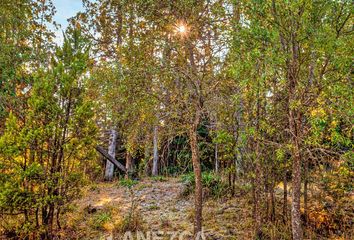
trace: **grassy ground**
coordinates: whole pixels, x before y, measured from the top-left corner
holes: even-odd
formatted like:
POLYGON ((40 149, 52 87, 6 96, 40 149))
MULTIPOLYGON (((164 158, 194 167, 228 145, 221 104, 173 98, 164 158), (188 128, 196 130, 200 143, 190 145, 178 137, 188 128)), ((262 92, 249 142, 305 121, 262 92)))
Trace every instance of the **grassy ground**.
MULTIPOLYGON (((125 231, 131 230, 150 231, 162 231, 166 232, 177 231, 181 232, 184 231, 192 232, 193 228, 193 199, 190 197, 183 196, 183 185, 178 179, 172 178, 167 179, 144 179, 134 186, 131 191, 127 188, 120 186, 117 182, 109 183, 100 183, 89 187, 85 190, 82 198, 72 204, 68 212, 63 218, 63 223, 66 227, 62 230, 62 235, 69 239, 119 239, 125 231), (133 192, 134 205, 132 210, 132 199, 131 192, 133 192)), ((206 200, 204 207, 204 230, 209 239, 250 239, 252 235, 252 226, 250 205, 237 198, 223 199, 222 198, 217 200, 213 199, 206 200)))
MULTIPOLYGON (((193 232, 193 194, 186 196, 185 186, 178 178, 147 178, 133 184, 132 189, 122 186, 121 182, 100 183, 89 186, 83 191, 83 196, 69 207, 66 215, 62 217, 62 226, 66 226, 60 232, 64 239, 122 239, 125 232, 130 231, 134 232, 141 231, 145 233, 163 231, 165 239, 172 239, 165 233, 177 231, 180 233, 184 231, 193 232)), ((232 240, 237 239, 253 239, 252 200, 250 191, 247 195, 238 194, 234 197, 226 196, 219 198, 206 198, 203 206, 203 223, 206 239, 232 240)), ((277 219, 273 222, 269 221, 265 222, 263 231, 265 235, 264 239, 291 239, 290 223, 284 224, 281 217, 282 207, 282 189, 279 185, 276 191, 276 205, 277 219)), ((305 231, 305 239, 349 239, 336 236, 323 238, 320 233, 309 226, 305 231)), ((319 223, 318 218, 313 221, 319 223)))

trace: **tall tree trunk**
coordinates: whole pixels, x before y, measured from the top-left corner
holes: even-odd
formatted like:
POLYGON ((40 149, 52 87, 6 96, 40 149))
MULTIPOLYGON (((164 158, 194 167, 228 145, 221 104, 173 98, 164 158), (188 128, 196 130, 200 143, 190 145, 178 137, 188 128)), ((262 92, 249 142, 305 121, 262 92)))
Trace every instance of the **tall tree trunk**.
POLYGON ((308 217, 308 177, 309 159, 306 159, 304 165, 305 163, 304 170, 304 202, 304 217, 305 223, 307 223, 308 217))
POLYGON ((287 185, 287 170, 285 170, 283 182, 283 217, 284 223, 286 222, 287 218, 287 192, 288 194, 287 185))
POLYGON ((303 238, 302 236, 302 232, 301 215, 300 208, 301 186, 301 160, 300 151, 298 143, 298 141, 294 139, 293 142, 293 156, 292 177, 292 210, 291 208, 292 216, 292 225, 293 239, 296 240, 300 240, 303 238))
POLYGON ((270 211, 269 211, 271 206, 270 195, 270 187, 269 180, 268 178, 270 173, 268 169, 266 167, 264 177, 264 186, 265 198, 266 198, 264 202, 265 204, 265 208, 266 218, 267 222, 270 218, 270 211))
POLYGON ((274 179, 271 185, 270 193, 271 207, 271 211, 270 215, 271 213, 270 218, 273 223, 275 220, 275 195, 274 191, 275 187, 274 184, 275 186, 274 179))
POLYGON ((285 39, 281 34, 281 42, 283 42, 287 53, 289 57, 286 61, 286 65, 288 90, 288 115, 290 139, 292 150, 292 158, 293 162, 292 167, 292 193, 291 212, 292 234, 294 240, 302 240, 303 236, 301 218, 300 204, 301 192, 301 155, 300 151, 301 119, 301 114, 298 106, 296 106, 300 101, 298 94, 299 76, 300 63, 299 62, 299 53, 300 49, 297 35, 297 31, 299 28, 299 24, 294 18, 291 24, 293 29, 288 39, 285 39))
POLYGON ((218 145, 216 142, 215 147, 215 172, 218 173, 219 171, 219 167, 218 152, 218 145))
MULTIPOLYGON (((254 187, 253 185, 254 191, 254 209, 255 231, 255 235, 257 238, 261 238, 261 234, 262 222, 260 201, 261 195, 261 161, 260 142, 258 134, 260 134, 260 124, 261 112, 260 85, 260 81, 258 77, 257 80, 256 105, 256 128, 257 136, 253 136, 253 142, 255 145, 255 166, 254 187)), ((256 62, 257 75, 260 75, 260 64, 256 62)), ((267 184, 266 180, 264 184, 267 184)))
POLYGON ((146 162, 145 169, 144 171, 146 176, 150 175, 151 171, 150 152, 151 148, 150 148, 150 139, 146 142, 149 142, 149 143, 145 143, 144 151, 144 155, 145 161, 146 162))
MULTIPOLYGON (((302 227, 301 218, 300 203, 301 193, 301 164, 300 145, 299 141, 300 121, 300 114, 299 110, 291 107, 293 103, 297 100, 296 94, 296 90, 297 82, 295 70, 297 65, 297 52, 298 50, 296 46, 294 46, 293 53, 293 62, 290 66, 289 86, 289 124, 291 137, 292 151, 292 158, 293 162, 292 167, 292 201, 291 216, 293 239, 295 240, 299 240, 303 239, 302 227)), ((295 42, 294 45, 298 45, 295 42)))
POLYGON ((133 170, 133 160, 131 155, 128 150, 126 153, 126 178, 127 178, 131 177, 133 170))
MULTIPOLYGON (((300 208, 301 186, 301 170, 300 139, 301 119, 299 118, 301 115, 299 111, 298 106, 294 106, 295 103, 299 104, 298 99, 299 101, 297 90, 300 65, 299 60, 299 43, 297 33, 299 29, 299 22, 293 17, 291 24, 291 32, 290 36, 285 36, 281 30, 280 33, 280 41, 283 53, 288 57, 285 62, 286 70, 286 76, 288 88, 288 103, 287 101, 289 127, 292 149, 292 158, 293 162, 292 169, 292 194, 291 211, 292 233, 294 240, 299 240, 303 239, 300 208)), ((272 12, 275 19, 279 18, 276 7, 276 1, 272 0, 272 12)), ((303 12, 299 12, 301 15, 303 12)))
MULTIPOLYGON (((113 129, 111 130, 110 131, 109 146, 108 151, 109 155, 113 156, 111 157, 114 158, 115 158, 116 152, 116 146, 117 132, 113 129)), ((114 164, 108 160, 106 161, 105 176, 105 180, 111 181, 113 178, 114 168, 114 164)))
POLYGON ((289 72, 288 78, 289 82, 289 123, 291 138, 293 163, 292 168, 292 210, 292 231, 294 240, 299 240, 303 239, 300 206, 301 190, 301 163, 300 146, 299 139, 301 124, 300 114, 299 110, 294 107, 290 107, 298 100, 297 95, 297 89, 298 81, 296 72, 298 68, 298 44, 296 41, 296 36, 292 36, 292 53, 293 57, 290 65, 288 70, 289 72))
MULTIPOLYGON (((305 225, 308 221, 308 193, 309 173, 309 162, 310 158, 308 157, 304 159, 304 217, 305 225)), ((314 88, 315 86, 314 80, 315 82, 314 70, 316 62, 315 56, 315 52, 313 51, 311 51, 311 55, 310 56, 311 60, 309 66, 308 88, 314 88)))
POLYGON ((257 140, 256 153, 256 159, 255 168, 254 187, 253 185, 254 191, 254 210, 255 230, 255 235, 256 235, 258 239, 261 235, 261 228, 262 224, 260 204, 261 190, 261 182, 260 180, 261 176, 261 172, 259 160, 259 144, 257 140))
POLYGON ((158 150, 158 128, 157 124, 154 128, 153 145, 153 161, 152 174, 153 176, 157 176, 158 174, 158 163, 159 159, 158 150))
POLYGON ((200 118, 200 112, 199 108, 196 112, 196 113, 194 121, 191 126, 189 133, 190 141, 190 145, 192 153, 192 158, 193 166, 195 177, 195 194, 194 198, 195 204, 195 209, 194 230, 194 236, 196 237, 198 233, 202 232, 202 183, 201 166, 200 162, 198 145, 197 134, 197 129, 199 124, 200 118))
MULTIPOLYGON (((200 122, 201 114, 203 103, 203 98, 201 88, 201 80, 197 77, 193 77, 192 82, 190 86, 193 91, 193 93, 191 97, 192 105, 194 108, 195 113, 193 117, 193 122, 191 122, 189 131, 190 145, 192 154, 192 158, 193 166, 195 177, 195 209, 194 232, 194 238, 201 235, 202 227, 202 206, 203 202, 202 179, 201 167, 199 155, 197 130, 200 122)), ((198 72, 194 54, 192 42, 189 40, 185 41, 186 55, 186 59, 189 59, 189 66, 190 70, 193 75, 197 76, 198 72)))

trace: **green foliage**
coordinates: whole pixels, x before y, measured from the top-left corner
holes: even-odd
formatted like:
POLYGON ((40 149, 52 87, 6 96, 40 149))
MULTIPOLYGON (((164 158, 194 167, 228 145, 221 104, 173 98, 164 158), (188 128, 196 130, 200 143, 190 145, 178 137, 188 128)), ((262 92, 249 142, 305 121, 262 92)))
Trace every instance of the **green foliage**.
MULTIPOLYGON (((301 195, 301 179, 314 185, 309 194, 324 202, 338 202, 344 209, 333 207, 326 214, 340 220, 351 213, 348 197, 353 190, 353 93, 352 88, 353 48, 352 5, 350 1, 336 1, 324 0, 312 1, 250 0, 194 1, 190 0, 170 1, 84 1, 84 10, 71 20, 62 47, 53 47, 52 34, 46 26, 51 23, 54 9, 51 1, 25 0, 2 0, 0 7, 0 213, 20 217, 14 231, 25 234, 38 230, 45 236, 34 235, 33 238, 54 238, 49 232, 56 217, 54 213, 64 211, 66 205, 79 196, 81 186, 93 176, 98 177, 102 168, 96 161, 94 149, 98 127, 102 134, 109 128, 116 128, 119 133, 118 157, 128 153, 133 157, 141 172, 150 165, 154 129, 158 129, 159 166, 165 173, 174 175, 193 171, 190 132, 197 131, 197 157, 203 169, 202 181, 206 192, 218 197, 228 191, 220 177, 226 175, 229 187, 233 189, 238 181, 242 190, 254 190, 255 219, 261 218, 263 207, 272 205, 265 196, 271 195, 279 184, 306 169, 306 175, 291 185, 293 192, 301 195), (181 24, 188 30, 183 34, 174 29, 181 24), (218 165, 218 174, 208 172, 218 165)), ((133 188, 138 182, 129 179, 120 181, 119 185, 128 188, 132 196, 131 213, 134 209, 133 188)), ((189 193, 194 190, 194 174, 189 173, 181 177, 189 193)), ((265 232, 269 238, 289 238, 289 235, 273 234, 278 229, 272 224, 265 232)), ((105 223, 109 216, 97 216, 97 226, 105 223)), ((151 178, 156 181, 165 181, 162 176, 151 178)), ((132 220, 132 212, 126 222, 127 228, 132 220)), ((327 206, 318 204, 321 212, 327 206)))
POLYGON ((150 178, 154 181, 159 182, 163 182, 167 181, 166 177, 162 176, 153 176, 150 178))
POLYGON ((105 224, 111 221, 112 218, 111 213, 103 211, 104 212, 99 212, 95 214, 92 220, 92 224, 94 228, 99 229, 103 229, 104 224, 105 224))
POLYGON ((26 229, 21 229, 25 232, 29 229, 41 231, 48 235, 54 221, 54 211, 65 209, 65 205, 78 197, 86 174, 83 168, 89 171, 97 164, 93 161, 96 129, 93 118, 92 104, 86 100, 85 91, 85 76, 89 67, 89 54, 86 41, 80 34, 79 30, 68 30, 63 47, 58 47, 48 69, 39 69, 33 76, 33 82, 24 108, 19 118, 10 112, 6 122, 4 133, 0 138, 0 212, 7 214, 24 215, 22 223, 26 229), (36 227, 36 218, 48 219, 43 224, 36 227))
POLYGON ((132 189, 137 183, 138 185, 138 181, 135 180, 130 178, 125 178, 120 180, 119 181, 119 186, 125 187, 129 189, 132 189))
POLYGON ((175 164, 168 166, 168 168, 163 170, 168 174, 171 175, 177 175, 192 170, 191 155, 190 147, 188 142, 188 138, 185 136, 175 136, 170 145, 170 150, 167 157, 172 160, 175 164))
POLYGON ((2 0, 0 6, 1 17, 0 26, 0 133, 3 129, 5 121, 11 110, 16 110, 18 115, 22 101, 26 101, 26 94, 20 93, 33 82, 33 76, 29 73, 28 69, 37 68, 39 64, 48 64, 48 56, 53 48, 53 33, 46 27, 51 25, 54 12, 53 4, 49 1, 45 1, 40 4, 36 1, 28 0, 20 0, 15 2, 10 0, 2 0))
MULTIPOLYGON (((228 189, 221 179, 220 176, 212 172, 203 172, 202 175, 202 184, 204 191, 205 196, 220 197, 226 194, 228 190, 228 189)), ((182 175, 181 178, 182 183, 185 185, 185 189, 183 195, 188 195, 194 192, 195 186, 195 176, 193 172, 190 172, 190 173, 182 175)))

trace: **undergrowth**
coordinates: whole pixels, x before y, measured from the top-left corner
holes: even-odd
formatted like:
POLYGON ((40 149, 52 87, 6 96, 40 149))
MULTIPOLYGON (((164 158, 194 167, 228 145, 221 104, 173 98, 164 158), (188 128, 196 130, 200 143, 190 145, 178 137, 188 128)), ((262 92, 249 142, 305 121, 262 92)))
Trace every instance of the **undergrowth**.
MULTIPOLYGON (((203 172, 202 175, 202 182, 204 193, 204 197, 213 197, 218 198, 222 196, 226 195, 229 189, 225 183, 223 183, 222 179, 214 173, 212 172, 203 172)), ((183 196, 187 196, 194 192, 195 186, 195 176, 193 172, 191 172, 181 176, 181 180, 185 186, 185 188, 182 194, 183 196)))
POLYGON ((158 182, 166 182, 167 180, 167 178, 163 176, 159 175, 157 176, 153 176, 152 175, 151 180, 158 182))

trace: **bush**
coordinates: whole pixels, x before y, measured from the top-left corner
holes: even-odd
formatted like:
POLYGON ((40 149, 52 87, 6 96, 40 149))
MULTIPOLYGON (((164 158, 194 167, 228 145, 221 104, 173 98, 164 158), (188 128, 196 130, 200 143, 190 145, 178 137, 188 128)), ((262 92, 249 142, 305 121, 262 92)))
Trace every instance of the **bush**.
POLYGON ((100 212, 96 214, 95 214, 93 218, 92 226, 97 229, 103 229, 104 225, 110 221, 111 221, 112 217, 110 212, 100 212))
POLYGON ((167 181, 166 177, 162 176, 152 176, 151 179, 152 180, 156 182, 166 182, 167 181))
MULTIPOLYGON (((219 176, 212 172, 203 172, 202 175, 202 182, 204 193, 204 197, 212 196, 213 197, 220 197, 225 194, 226 194, 228 189, 226 185, 227 184, 224 184, 219 176)), ((185 185, 185 189, 183 193, 184 196, 187 196, 193 192, 194 192, 195 186, 195 176, 193 172, 189 173, 181 176, 181 180, 185 185)))
POLYGON ((129 189, 130 189, 137 184, 138 184, 138 181, 128 178, 129 179, 122 179, 118 182, 119 186, 125 187, 129 189))
POLYGON ((137 211, 135 211, 133 215, 127 214, 129 215, 125 216, 122 222, 120 222, 120 224, 115 226, 115 231, 118 233, 124 233, 128 231, 135 232, 139 230, 141 230, 140 231, 144 229, 144 225, 143 216, 137 211))

